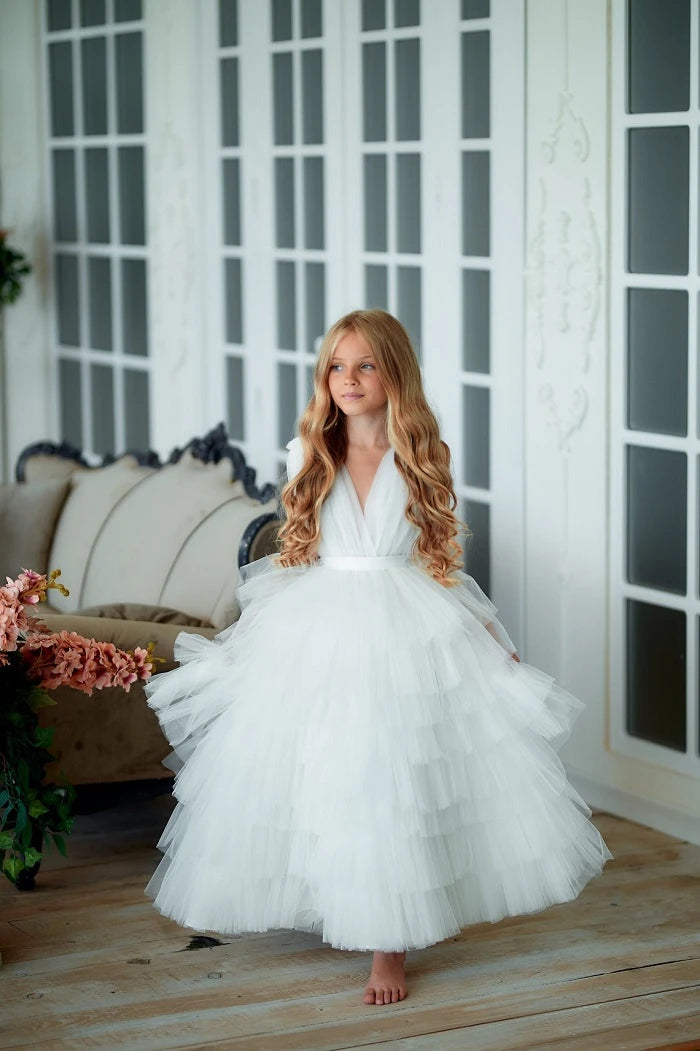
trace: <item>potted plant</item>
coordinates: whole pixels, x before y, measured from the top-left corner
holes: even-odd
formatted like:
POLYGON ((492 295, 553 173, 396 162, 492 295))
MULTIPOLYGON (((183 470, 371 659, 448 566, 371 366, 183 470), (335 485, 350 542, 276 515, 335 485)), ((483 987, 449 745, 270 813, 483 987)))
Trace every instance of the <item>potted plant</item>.
POLYGON ((44 846, 52 843, 65 856, 65 837, 72 829, 71 811, 76 792, 70 785, 45 784, 45 765, 54 758, 50 751, 53 729, 38 726, 38 709, 55 703, 46 691, 64 684, 89 695, 106 686, 122 686, 126 692, 136 679, 149 679, 153 666, 152 645, 132 651, 119 650, 111 643, 99 642, 68 631, 53 632, 41 620, 30 615, 30 610, 53 588, 67 596, 68 591, 57 579, 61 572, 55 569, 48 577, 23 569, 15 581, 10 579, 0 589, 0 849, 2 873, 21 890, 32 888, 44 846))

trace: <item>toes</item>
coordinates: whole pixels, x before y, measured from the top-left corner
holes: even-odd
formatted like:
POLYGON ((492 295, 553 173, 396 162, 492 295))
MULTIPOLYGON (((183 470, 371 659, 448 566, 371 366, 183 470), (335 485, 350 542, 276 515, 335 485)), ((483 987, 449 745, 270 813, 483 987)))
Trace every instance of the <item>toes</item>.
POLYGON ((397 989, 393 989, 392 992, 391 997, 391 1001, 392 1003, 396 1003, 399 999, 399 992, 397 989))

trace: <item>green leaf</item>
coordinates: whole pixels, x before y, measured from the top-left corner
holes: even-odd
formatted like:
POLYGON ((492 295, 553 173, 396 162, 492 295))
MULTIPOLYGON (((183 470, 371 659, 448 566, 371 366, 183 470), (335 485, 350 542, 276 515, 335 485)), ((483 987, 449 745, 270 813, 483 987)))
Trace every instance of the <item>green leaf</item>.
POLYGON ((42 855, 40 851, 32 847, 30 847, 24 851, 24 859, 26 867, 30 867, 32 866, 41 860, 42 855))
POLYGON ((55 706, 57 703, 46 691, 37 687, 33 687, 28 699, 29 706, 35 711, 44 707, 55 706))
POLYGON ((54 733, 54 729, 51 727, 42 727, 36 726, 34 733, 34 739, 33 743, 39 748, 49 749, 51 745, 54 733))
POLYGON ((6 856, 3 860, 2 869, 14 883, 15 882, 20 872, 26 867, 22 859, 16 856, 6 856))
POLYGON ((19 801, 17 804, 17 816, 15 825, 17 834, 20 835, 26 826, 28 820, 26 807, 23 802, 19 801))
POLYGON ((0 832, 0 851, 6 850, 13 849, 14 845, 14 837, 12 833, 8 832, 0 832))
POLYGON ((49 808, 42 803, 40 799, 37 798, 30 803, 29 810, 29 817, 34 818, 38 817, 49 812, 49 808))
POLYGON ((59 852, 62 856, 66 857, 66 846, 65 839, 60 835, 56 833, 52 833, 53 839, 56 846, 59 852))

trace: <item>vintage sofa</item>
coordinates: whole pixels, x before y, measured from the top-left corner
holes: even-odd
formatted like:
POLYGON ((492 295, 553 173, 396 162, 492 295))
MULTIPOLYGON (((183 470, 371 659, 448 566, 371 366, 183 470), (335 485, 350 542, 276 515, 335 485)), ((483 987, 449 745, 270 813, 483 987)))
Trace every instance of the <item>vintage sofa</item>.
MULTIPOLYGON (((16 484, 0 487, 0 574, 14 577, 22 566, 44 572, 58 567, 71 595, 49 592, 50 603, 37 609, 54 630, 65 628, 130 649, 154 641, 156 655, 165 659, 158 672, 174 667, 173 644, 179 631, 196 631, 211 638, 240 615, 235 593, 240 565, 275 551, 279 509, 277 487, 270 483, 258 487, 241 451, 229 443, 222 423, 210 433, 174 450, 164 465, 152 451, 106 458, 100 466, 89 466, 79 450, 42 441, 23 450, 16 465, 16 484)), ((128 692, 105 689, 87 697, 64 687, 53 692, 57 705, 42 712, 42 723, 56 727, 52 750, 58 759, 48 770, 52 778, 63 773, 72 784, 100 783, 171 776, 161 762, 170 749, 138 682, 128 692)))

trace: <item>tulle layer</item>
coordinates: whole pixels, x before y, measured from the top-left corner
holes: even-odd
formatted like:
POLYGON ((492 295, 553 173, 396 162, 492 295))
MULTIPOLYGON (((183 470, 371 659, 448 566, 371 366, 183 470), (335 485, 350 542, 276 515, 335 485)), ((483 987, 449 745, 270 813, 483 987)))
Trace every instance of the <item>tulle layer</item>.
POLYGON ((175 644, 181 667, 148 683, 149 700, 174 748, 177 805, 158 845, 166 855, 146 889, 160 910, 187 927, 229 933, 285 928, 313 931, 338 948, 394 951, 436 943, 470 924, 535 910, 575 898, 611 855, 591 821, 589 808, 568 782, 556 752, 584 705, 535 668, 512 661, 493 606, 463 573, 458 588, 444 589, 415 566, 396 564, 371 573, 322 566, 283 569, 264 559, 248 570, 239 594, 243 616, 213 641, 182 633, 175 644))

